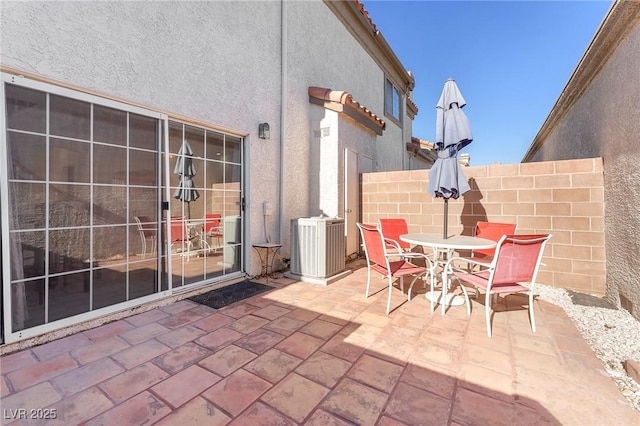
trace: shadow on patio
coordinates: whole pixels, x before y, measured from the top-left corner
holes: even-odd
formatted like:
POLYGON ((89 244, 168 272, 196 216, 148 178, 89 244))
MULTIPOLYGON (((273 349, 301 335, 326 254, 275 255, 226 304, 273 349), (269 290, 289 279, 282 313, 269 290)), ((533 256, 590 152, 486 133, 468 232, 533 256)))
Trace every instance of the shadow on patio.
POLYGON ((184 300, 55 341, 3 357, 1 390, 3 414, 2 423, 41 424, 226 424, 393 425, 408 424, 635 424, 639 414, 629 407, 602 365, 562 309, 541 301, 536 302, 537 333, 531 333, 527 314, 515 296, 494 315, 492 340, 486 336, 483 306, 474 301, 471 318, 467 318, 463 308, 451 308, 445 316, 431 312, 422 287, 411 301, 395 287, 390 316, 385 315, 386 280, 373 281, 378 291, 365 300, 366 269, 353 262, 354 273, 326 287, 281 278, 271 283, 278 288, 219 310, 184 300), (56 420, 41 419, 47 413, 56 420))

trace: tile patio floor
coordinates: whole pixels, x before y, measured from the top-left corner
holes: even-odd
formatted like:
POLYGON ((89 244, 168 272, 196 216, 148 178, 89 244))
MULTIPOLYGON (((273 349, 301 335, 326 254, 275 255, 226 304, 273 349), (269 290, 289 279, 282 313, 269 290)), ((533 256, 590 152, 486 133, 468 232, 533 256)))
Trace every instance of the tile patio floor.
POLYGON ((629 406, 563 310, 547 303, 536 302, 537 333, 531 333, 527 313, 518 297, 510 297, 494 317, 492 340, 486 336, 483 305, 475 301, 470 319, 461 307, 451 308, 445 316, 431 312, 422 290, 409 303, 397 287, 393 291, 393 313, 385 315, 386 291, 384 279, 375 283, 380 292, 365 300, 366 267, 327 287, 283 279, 276 280, 277 289, 218 310, 184 300, 1 358, 2 424, 32 424, 24 420, 12 421, 17 409, 54 409, 57 418, 39 424, 137 425, 141 424, 186 425, 296 425, 413 425, 558 424, 567 425, 640 424, 640 414, 629 406))

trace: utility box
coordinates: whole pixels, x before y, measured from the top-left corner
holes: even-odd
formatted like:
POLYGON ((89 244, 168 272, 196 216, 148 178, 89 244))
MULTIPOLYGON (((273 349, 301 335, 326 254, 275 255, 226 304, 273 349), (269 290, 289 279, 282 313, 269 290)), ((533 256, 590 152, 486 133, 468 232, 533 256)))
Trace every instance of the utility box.
POLYGON ((340 278, 345 275, 345 243, 344 220, 340 218, 311 217, 291 219, 291 253, 290 274, 291 278, 317 283, 325 284, 340 278))

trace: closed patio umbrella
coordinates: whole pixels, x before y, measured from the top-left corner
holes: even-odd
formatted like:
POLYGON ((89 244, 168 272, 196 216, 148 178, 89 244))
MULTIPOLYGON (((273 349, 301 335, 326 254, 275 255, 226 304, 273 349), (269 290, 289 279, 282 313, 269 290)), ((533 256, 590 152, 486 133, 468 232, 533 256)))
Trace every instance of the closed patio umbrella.
POLYGON ((179 186, 174 193, 173 197, 179 200, 187 203, 187 219, 190 219, 190 202, 196 201, 201 196, 194 186, 193 178, 196 174, 196 170, 192 160, 193 152, 188 140, 184 140, 182 145, 178 153, 178 157, 173 172, 180 176, 180 181, 179 186))
POLYGON ((427 190, 433 197, 444 199, 444 221, 443 238, 448 238, 448 199, 457 199, 463 194, 471 189, 458 163, 457 156, 459 150, 471 143, 473 139, 469 122, 461 108, 467 105, 454 80, 450 78, 446 81, 440 98, 436 107, 437 114, 435 148, 438 154, 438 158, 430 170, 429 175, 429 182, 427 190))

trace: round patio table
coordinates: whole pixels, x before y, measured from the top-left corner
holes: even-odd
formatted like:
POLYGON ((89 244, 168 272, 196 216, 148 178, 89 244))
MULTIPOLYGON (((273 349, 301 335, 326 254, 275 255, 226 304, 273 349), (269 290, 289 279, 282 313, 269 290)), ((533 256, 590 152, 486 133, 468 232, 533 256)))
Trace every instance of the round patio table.
MULTIPOLYGON (((444 238, 441 234, 419 233, 400 234, 400 240, 411 244, 429 247, 433 249, 434 257, 435 262, 443 267, 446 263, 451 252, 455 250, 478 250, 495 248, 498 242, 478 237, 459 235, 454 235, 444 238), (440 253, 443 254, 444 259, 440 259, 440 253)), ((454 294, 447 295, 448 285, 444 285, 446 278, 446 271, 443 270, 442 283, 443 281, 443 291, 439 291, 427 292, 425 296, 428 300, 440 303, 443 307, 443 314, 445 306, 458 306, 464 304, 464 298, 454 294)))

